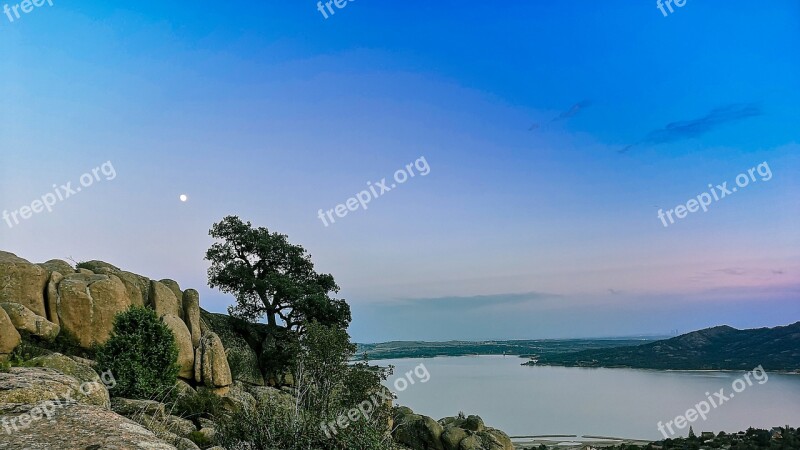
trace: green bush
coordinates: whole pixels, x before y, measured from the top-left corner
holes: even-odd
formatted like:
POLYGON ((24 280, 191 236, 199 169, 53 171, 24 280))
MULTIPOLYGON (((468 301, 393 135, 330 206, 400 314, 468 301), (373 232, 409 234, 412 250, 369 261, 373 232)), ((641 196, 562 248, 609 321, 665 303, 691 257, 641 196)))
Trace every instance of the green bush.
POLYGON ((159 320, 154 311, 141 307, 133 307, 115 317, 113 332, 109 340, 97 350, 98 369, 102 371, 110 370, 114 374, 117 384, 111 395, 137 399, 161 399, 167 392, 171 392, 176 384, 179 368, 177 364, 178 352, 174 336, 170 329, 159 320))
POLYGON ((374 409, 368 419, 361 417, 329 437, 322 426, 374 396, 382 387, 380 383, 386 379, 387 372, 370 366, 366 363, 351 364, 350 360, 356 349, 350 341, 346 331, 340 328, 309 323, 304 326, 306 332, 296 344, 294 352, 296 356, 294 374, 297 408, 276 402, 256 409, 245 408, 220 419, 217 437, 219 446, 241 450, 270 450, 274 449, 291 450, 384 450, 394 448, 388 433, 389 408, 385 403, 374 409))
POLYGON ((224 404, 222 398, 215 394, 209 390, 201 389, 197 393, 182 395, 178 397, 172 405, 170 413, 190 420, 194 420, 201 417, 206 417, 215 420, 221 418, 224 413, 224 404))

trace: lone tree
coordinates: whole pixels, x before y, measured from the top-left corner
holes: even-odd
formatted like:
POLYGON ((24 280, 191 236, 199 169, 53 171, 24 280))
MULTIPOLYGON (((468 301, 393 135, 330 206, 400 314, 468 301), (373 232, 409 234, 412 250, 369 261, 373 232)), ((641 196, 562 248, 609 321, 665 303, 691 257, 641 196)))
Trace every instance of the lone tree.
POLYGON ((251 321, 266 317, 269 325, 276 326, 278 317, 291 329, 300 330, 304 322, 315 321, 323 325, 346 329, 351 321, 350 308, 344 300, 332 298, 330 294, 339 292, 339 288, 331 274, 320 274, 316 272, 310 256, 302 246, 289 243, 288 236, 267 230, 263 227, 254 228, 250 222, 244 222, 236 216, 228 216, 212 226, 210 236, 221 241, 213 244, 206 253, 206 257, 211 263, 208 273, 210 287, 235 295, 238 305, 227 308, 230 315, 251 321))

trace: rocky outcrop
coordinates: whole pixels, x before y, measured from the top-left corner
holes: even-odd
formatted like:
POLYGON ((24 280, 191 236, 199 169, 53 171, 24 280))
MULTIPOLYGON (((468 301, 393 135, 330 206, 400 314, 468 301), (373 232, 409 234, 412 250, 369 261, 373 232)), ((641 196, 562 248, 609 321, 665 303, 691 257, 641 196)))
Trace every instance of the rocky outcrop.
POLYGON ((132 306, 145 306, 149 305, 149 287, 150 281, 148 278, 126 271, 118 271, 115 275, 120 278, 125 286, 128 295, 129 301, 132 306))
POLYGON ((176 299, 180 302, 182 298, 183 293, 178 283, 171 279, 163 279, 158 281, 163 284, 171 290, 175 296, 176 299))
POLYGON ((92 260, 79 263, 78 266, 79 269, 88 269, 94 273, 101 274, 107 274, 105 275, 113 274, 120 271, 120 268, 112 264, 102 261, 96 260, 92 260))
POLYGON ((470 435, 466 430, 460 428, 454 427, 445 427, 443 432, 441 436, 441 440, 444 450, 459 450, 459 444, 470 435))
MULTIPOLYGON (((46 288, 45 304, 46 308, 47 319, 60 327, 60 320, 58 316, 57 308, 59 296, 58 290, 58 286, 64 277, 61 272, 53 271, 50 275, 46 288)), ((75 273, 73 272, 68 272, 68 274, 75 273)))
POLYGON ((437 422, 429 417, 416 414, 407 407, 396 407, 393 414, 396 425, 393 435, 395 441, 413 450, 514 450, 510 438, 502 431, 486 427, 482 419, 478 416, 473 415, 466 417, 461 416, 444 418, 437 422))
POLYGON ((41 419, 30 422, 27 427, 18 426, 16 430, 0 439, 0 450, 23 449, 40 450, 57 449, 136 449, 159 450, 176 450, 176 446, 167 443, 142 426, 113 412, 101 407, 90 405, 79 404, 55 409, 48 418, 34 405, 20 405, 9 411, 4 416, 8 423, 17 424, 20 417, 41 417, 41 419))
POLYGON ((231 385, 223 397, 223 406, 230 411, 240 411, 246 409, 255 409, 257 405, 257 401, 255 397, 247 391, 241 383, 236 382, 231 385))
POLYGON ((247 384, 264 386, 269 378, 273 381, 271 385, 280 386, 285 378, 284 370, 291 356, 291 349, 283 347, 278 342, 290 342, 290 337, 284 334, 283 329, 271 330, 267 324, 254 324, 228 315, 211 313, 201 310, 201 328, 208 332, 214 331, 220 338, 226 350, 227 358, 232 371, 232 377, 247 384))
POLYGON ((0 363, 7 362, 9 355, 21 342, 21 337, 13 323, 5 311, 0 308, 0 363))
POLYGON ((84 383, 55 369, 35 367, 12 367, 7 373, 0 372, 0 404, 23 404, 32 405, 45 402, 77 403, 98 406, 104 408, 108 406, 108 392, 104 384, 84 383), (99 391, 101 395, 95 395, 99 391))
POLYGON ((107 386, 87 362, 82 362, 77 358, 71 358, 58 353, 54 353, 48 355, 40 356, 32 359, 26 362, 26 367, 36 367, 52 369, 63 374, 73 378, 80 383, 79 391, 89 400, 85 403, 110 408, 110 399, 107 386))
POLYGON ((149 278, 122 270, 115 265, 102 261, 93 260, 78 264, 81 269, 89 270, 96 274, 109 275, 114 275, 121 279, 125 286, 128 296, 129 303, 134 306, 144 306, 148 304, 150 284, 149 278))
POLYGON ((177 397, 188 396, 196 394, 196 391, 188 381, 178 378, 176 381, 175 391, 174 391, 177 397))
POLYGON ((429 417, 416 414, 407 409, 397 409, 394 419, 396 426, 393 435, 396 442, 407 446, 415 450, 444 450, 441 438, 444 431, 443 427, 436 421, 429 417))
POLYGON ((162 322, 171 330, 174 336, 178 350, 178 364, 180 369, 178 376, 185 379, 192 379, 194 376, 195 364, 195 350, 192 341, 191 335, 186 325, 181 318, 171 314, 167 314, 161 317, 162 322))
POLYGON ((62 329, 75 339, 84 348, 89 348, 96 344, 102 344, 108 339, 113 328, 113 322, 116 315, 126 310, 131 306, 125 286, 118 276, 80 273, 67 275, 58 285, 58 296, 56 300, 56 310, 62 329))
POLYGON ((147 415, 159 419, 165 417, 165 404, 151 400, 147 400, 127 399, 119 397, 115 397, 111 402, 111 409, 117 413, 127 417, 131 417, 139 415, 147 415))
POLYGON ((201 434, 212 442, 216 430, 203 427, 200 432, 193 422, 166 413, 164 404, 150 401, 115 398, 112 402, 108 402, 108 391, 96 373, 82 360, 58 354, 51 354, 28 361, 29 367, 12 367, 9 372, 0 372, 0 416, 4 420, 0 429, 0 449, 93 449, 199 450, 198 446, 186 437, 201 434))
MULTIPOLYGON (((296 398, 292 395, 282 390, 270 387, 250 385, 245 383, 241 383, 242 388, 251 395, 255 399, 257 407, 261 409, 268 408, 272 410, 276 409, 286 411, 292 411, 296 406, 296 398)), ((234 387, 240 383, 234 382, 234 387)))
MULTIPOLYGON (((223 342, 216 334, 208 336, 204 345, 202 341, 204 327, 199 293, 192 288, 182 292, 179 283, 168 278, 158 281, 127 271, 107 262, 95 260, 80 263, 74 268, 65 261, 55 259, 39 264, 33 264, 9 252, 0 252, 0 327, 0 359, 7 359, 11 351, 29 334, 49 341, 62 334, 74 339, 84 350, 105 343, 111 335, 116 315, 127 310, 132 306, 146 306, 155 310, 175 336, 179 354, 180 377, 197 382, 222 394, 233 380, 229 358, 237 364, 238 379, 246 383, 264 385, 264 379, 260 367, 261 362, 253 345, 257 348, 263 336, 260 332, 252 333, 246 341, 234 333, 228 333, 237 347, 227 353, 223 342)), ((206 326, 206 331, 210 333, 216 330, 206 326)))
POLYGON ((439 423, 445 426, 450 426, 476 432, 484 431, 486 427, 482 419, 476 415, 470 415, 466 417, 447 417, 439 420, 439 423))
POLYGON ((200 449, 188 437, 198 430, 192 421, 168 414, 165 405, 158 402, 146 400, 135 400, 120 398, 114 398, 111 406, 113 411, 138 423, 151 432, 160 439, 174 446, 180 450, 189 450, 200 449))
POLYGON ((5 311, 17 330, 26 332, 48 341, 54 340, 60 332, 60 327, 44 318, 34 313, 29 309, 22 305, 17 303, 0 303, 0 307, 5 311))
POLYGON ((471 434, 459 443, 459 450, 514 450, 514 447, 510 439, 506 434, 499 430, 489 428, 484 431, 471 434))
POLYGON ((149 298, 156 313, 160 317, 167 314, 174 315, 178 317, 183 317, 182 305, 171 289, 162 283, 158 281, 151 280, 150 287, 149 298))
POLYGON ((233 378, 246 384, 262 386, 266 385, 278 387, 293 385, 292 375, 285 370, 293 357, 292 336, 285 328, 274 327, 264 324, 247 322, 238 318, 223 314, 211 313, 201 309, 200 314, 200 327, 203 332, 215 332, 223 343, 233 378))
POLYGON ((215 333, 211 332, 202 336, 200 343, 196 351, 195 358, 195 381, 209 388, 224 388, 232 385, 232 378, 230 369, 222 342, 215 333))
POLYGON ((69 263, 65 261, 57 259, 53 259, 43 263, 38 264, 50 273, 57 272, 63 275, 74 273, 76 272, 75 268, 69 263))
POLYGON ((44 297, 45 286, 49 278, 49 272, 42 267, 31 263, 11 253, 0 251, 0 302, 12 302, 21 304, 40 316, 46 317, 46 311, 44 297))
POLYGON ((182 294, 182 305, 184 314, 183 318, 191 334, 192 343, 195 348, 199 345, 202 334, 202 331, 200 325, 200 312, 199 293, 193 289, 187 289, 182 294))

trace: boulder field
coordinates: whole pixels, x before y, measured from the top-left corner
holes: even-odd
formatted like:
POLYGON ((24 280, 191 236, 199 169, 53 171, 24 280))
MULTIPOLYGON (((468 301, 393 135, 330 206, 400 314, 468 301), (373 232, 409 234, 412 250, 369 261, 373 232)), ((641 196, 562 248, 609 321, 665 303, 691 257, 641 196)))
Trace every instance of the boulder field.
POLYGON ((223 391, 231 385, 233 380, 222 341, 209 326, 203 334, 199 295, 195 289, 181 290, 177 282, 167 279, 156 281, 101 261, 90 261, 79 264, 77 268, 62 260, 52 260, 39 264, 34 264, 11 253, 0 251, 0 361, 6 360, 25 335, 51 342, 60 335, 67 336, 81 348, 89 349, 108 340, 112 331, 115 316, 133 306, 144 306, 153 309, 174 334, 179 352, 180 377, 192 383, 223 391))
POLYGON ((483 420, 478 416, 472 415, 466 416, 447 417, 437 421, 429 417, 417 414, 407 407, 396 407, 393 414, 394 426, 393 435, 394 441, 411 449, 430 450, 515 450, 508 435, 499 430, 485 426, 483 420))
MULTIPOLYGON (((114 385, 107 379, 101 379, 91 366, 91 361, 55 353, 26 361, 26 367, 13 367, 7 372, 0 372, 0 449, 63 449, 67 450, 134 449, 163 450, 201 450, 191 439, 201 435, 206 442, 213 442, 216 431, 214 422, 202 419, 195 421, 171 415, 163 403, 147 400, 134 400, 108 396, 114 385)), ((233 385, 239 395, 224 399, 231 403, 250 398, 256 404, 256 396, 288 397, 289 395, 275 388, 256 386, 243 387, 237 381, 233 385)), ((189 387, 178 395, 195 395, 195 390, 189 387)), ((225 450, 220 447, 214 447, 209 450, 225 450)))

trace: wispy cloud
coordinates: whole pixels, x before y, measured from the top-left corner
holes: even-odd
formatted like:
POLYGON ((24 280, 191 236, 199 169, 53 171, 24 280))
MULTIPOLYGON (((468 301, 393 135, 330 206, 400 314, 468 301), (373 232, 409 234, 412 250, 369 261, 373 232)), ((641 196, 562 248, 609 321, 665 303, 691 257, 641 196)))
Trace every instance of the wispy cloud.
POLYGON ((693 282, 711 283, 715 282, 722 283, 743 283, 763 282, 768 283, 783 275, 786 271, 782 269, 750 268, 738 267, 726 267, 700 272, 690 277, 693 282))
POLYGON ((508 293, 470 296, 449 296, 429 298, 413 298, 399 299, 391 305, 395 306, 437 308, 452 309, 456 311, 462 311, 466 309, 474 309, 486 307, 513 305, 517 305, 554 299, 562 297, 560 295, 540 292, 527 292, 523 293, 508 293))
POLYGON ((663 144, 701 136, 723 125, 753 117, 759 116, 763 113, 758 105, 751 103, 740 103, 722 106, 714 109, 701 118, 669 123, 664 128, 651 131, 643 140, 627 146, 617 152, 625 153, 636 147, 647 145, 663 144))
MULTIPOLYGON (((575 116, 588 107, 593 103, 589 100, 583 100, 573 105, 567 110, 562 112, 557 116, 553 118, 550 122, 555 122, 571 118, 575 116)), ((541 127, 539 123, 533 123, 529 129, 529 131, 535 130, 541 127)))
POLYGON ((557 121, 567 119, 573 117, 587 107, 591 106, 592 102, 588 100, 583 100, 571 106, 567 111, 563 112, 558 116, 551 121, 557 121))
POLYGON ((717 271, 727 275, 738 276, 744 275, 748 272, 744 269, 740 268, 723 268, 725 269, 720 269, 717 271))

